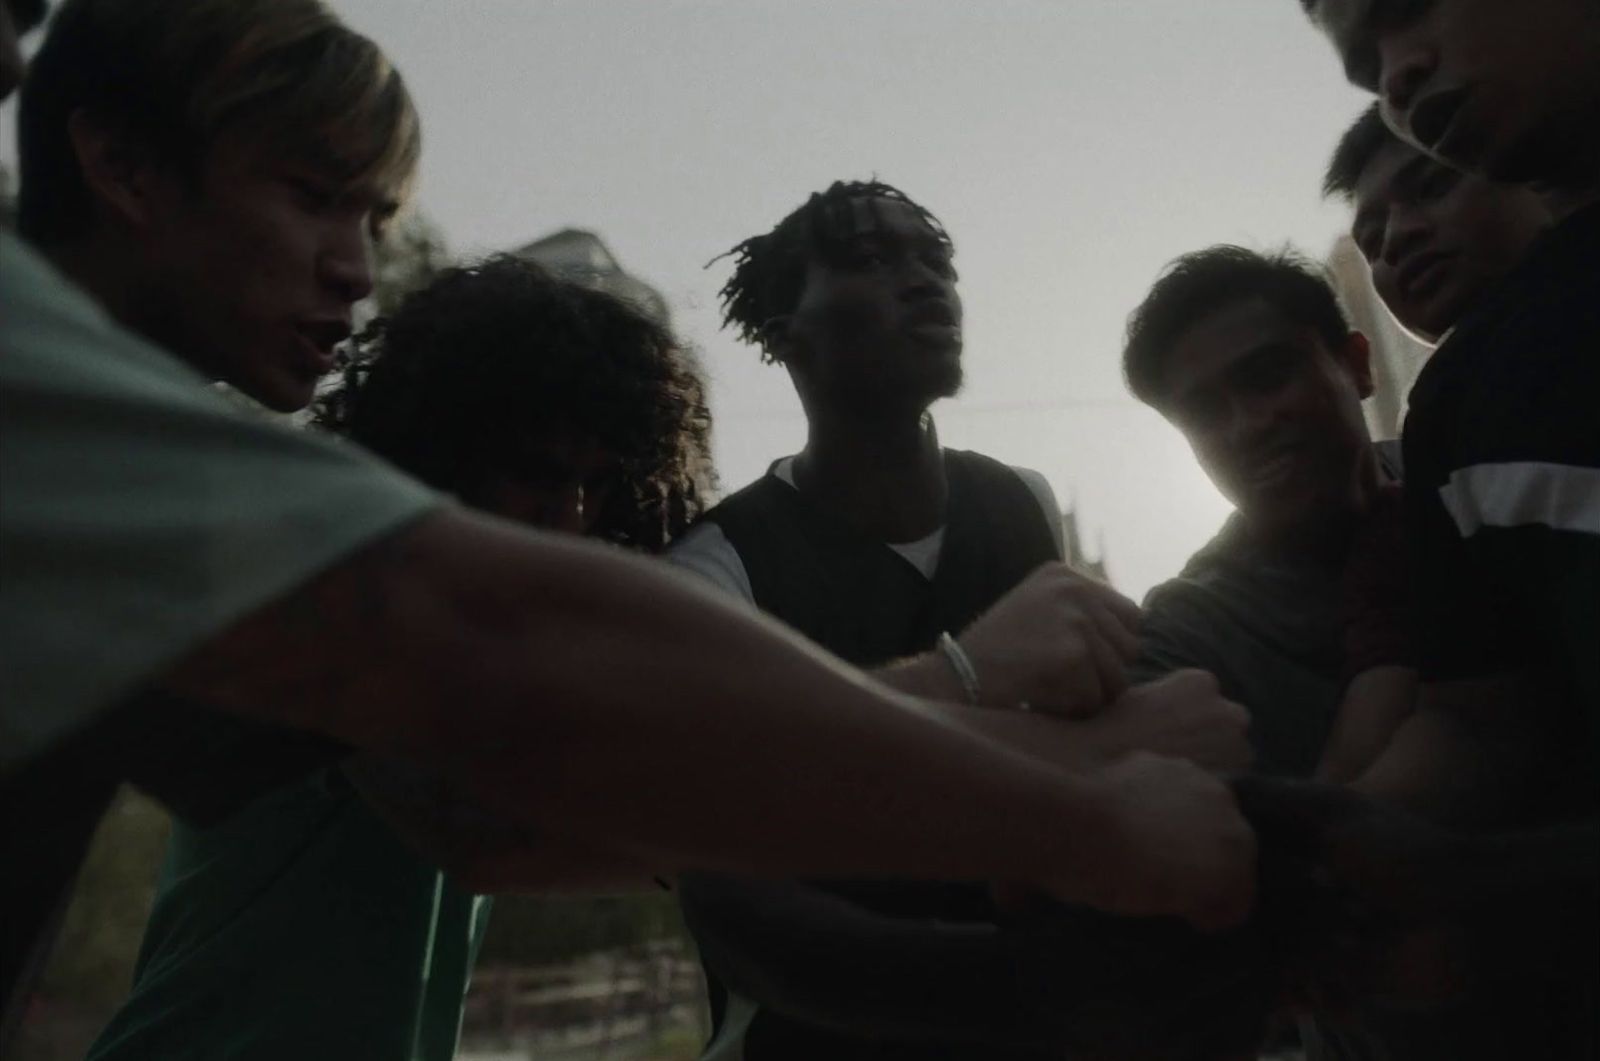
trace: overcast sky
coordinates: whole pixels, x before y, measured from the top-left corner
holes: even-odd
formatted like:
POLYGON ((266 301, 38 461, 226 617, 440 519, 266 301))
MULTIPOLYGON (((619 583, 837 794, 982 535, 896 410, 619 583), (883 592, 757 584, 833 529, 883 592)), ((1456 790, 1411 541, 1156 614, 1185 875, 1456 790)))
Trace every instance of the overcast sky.
MULTIPOLYGON (((803 441, 803 422, 786 375, 719 330, 714 298, 728 265, 701 268, 713 256, 772 223, 832 179, 877 177, 898 185, 941 217, 955 239, 967 317, 967 390, 935 410, 942 441, 1043 471, 1064 503, 1074 505, 1091 546, 1103 538, 1112 579, 1135 597, 1174 572, 1228 512, 1175 431, 1127 397, 1117 368, 1123 321, 1172 256, 1222 240, 1260 247, 1290 242, 1321 257, 1345 222, 1343 210, 1320 203, 1317 190, 1330 147, 1363 103, 1291 0, 465 0, 334 0, 334 7, 385 47, 408 78, 422 113, 425 143, 418 206, 439 223, 458 255, 508 248, 568 224, 597 230, 627 268, 665 292, 682 335, 700 348, 712 376, 718 462, 725 489, 737 488, 803 441)), ((12 162, 11 107, 0 126, 12 162)))

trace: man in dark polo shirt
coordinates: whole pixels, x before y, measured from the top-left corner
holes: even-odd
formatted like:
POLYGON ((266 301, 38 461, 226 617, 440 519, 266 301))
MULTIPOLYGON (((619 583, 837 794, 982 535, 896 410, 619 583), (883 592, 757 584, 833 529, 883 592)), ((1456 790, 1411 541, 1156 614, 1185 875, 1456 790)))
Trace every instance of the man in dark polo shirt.
POLYGON ((1335 45, 1350 81, 1377 94, 1384 122, 1410 144, 1462 172, 1537 189, 1556 220, 1507 277, 1473 307, 1435 353, 1412 392, 1404 443, 1421 686, 1417 709, 1357 786, 1364 793, 1443 822, 1537 824, 1537 829, 1444 840, 1417 828, 1387 831, 1370 807, 1331 849, 1340 875, 1393 911, 1421 912, 1419 903, 1470 928, 1462 937, 1470 968, 1515 967, 1571 1003, 1562 1056, 1593 1056, 1597 1043, 1593 956, 1600 945, 1600 835, 1595 826, 1596 779, 1600 774, 1600 420, 1594 413, 1600 370, 1600 8, 1586 0, 1540 0, 1514 5, 1484 0, 1389 6, 1356 0, 1303 0, 1303 6, 1335 45))

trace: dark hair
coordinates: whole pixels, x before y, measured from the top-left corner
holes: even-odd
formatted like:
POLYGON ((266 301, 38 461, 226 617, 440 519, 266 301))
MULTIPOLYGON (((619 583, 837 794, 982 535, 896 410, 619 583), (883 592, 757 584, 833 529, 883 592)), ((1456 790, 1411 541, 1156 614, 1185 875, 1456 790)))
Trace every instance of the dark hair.
POLYGON ((620 481, 598 523, 596 535, 617 543, 653 551, 661 549, 702 511, 714 486, 709 446, 710 422, 702 380, 692 357, 667 330, 612 295, 553 277, 538 265, 512 255, 498 255, 472 265, 449 268, 362 332, 335 388, 318 398, 314 422, 350 437, 431 485, 455 493, 469 492, 487 472, 515 470, 518 455, 559 427, 594 439, 620 462, 620 481))
POLYGON ((47 0, 5 0, 5 4, 10 13, 16 33, 19 37, 33 29, 43 22, 47 13, 47 0))
POLYGON ((876 180, 835 182, 822 193, 814 193, 766 234, 750 237, 712 261, 731 256, 736 261, 733 274, 720 291, 724 327, 733 327, 743 341, 761 345, 763 362, 775 360, 766 346, 765 328, 772 319, 794 311, 802 292, 807 262, 813 253, 828 254, 837 242, 844 218, 855 200, 883 199, 901 203, 912 209, 946 247, 954 248, 949 236, 934 215, 897 188, 876 180))
POLYGON ((1159 405, 1164 365, 1173 347, 1187 329, 1220 310, 1247 298, 1263 298, 1296 323, 1312 328, 1333 347, 1342 344, 1350 332, 1350 324, 1325 273, 1304 258, 1288 250, 1264 254, 1238 246, 1218 245, 1179 257, 1168 265, 1142 303, 1129 316, 1123 360, 1124 374, 1131 393, 1147 404, 1159 405))
POLYGON ((1323 184, 1324 197, 1337 196, 1350 201, 1354 198, 1356 187, 1363 174, 1385 146, 1402 143, 1383 122, 1378 104, 1374 103, 1365 110, 1342 136, 1330 160, 1323 184))
POLYGON ((89 193, 67 130, 71 116, 81 108, 110 127, 127 131, 191 179, 197 178, 207 151, 222 133, 240 129, 276 153, 315 161, 341 182, 372 184, 398 200, 405 198, 420 150, 419 121, 401 77, 373 42, 343 25, 320 0, 67 0, 56 11, 22 86, 18 117, 20 168, 18 230, 38 243, 53 243, 79 235, 91 217, 89 193))

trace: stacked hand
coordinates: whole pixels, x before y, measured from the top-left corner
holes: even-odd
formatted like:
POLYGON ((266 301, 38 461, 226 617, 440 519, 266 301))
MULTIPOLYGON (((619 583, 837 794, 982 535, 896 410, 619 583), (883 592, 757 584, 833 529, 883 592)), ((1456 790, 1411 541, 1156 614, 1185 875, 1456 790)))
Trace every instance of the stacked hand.
POLYGON ((1262 846, 1260 923, 1271 940, 1289 998, 1320 1007, 1340 1007, 1353 998, 1379 999, 1397 1005, 1434 1004, 1462 990, 1466 976, 1463 937, 1455 917, 1472 899, 1460 885, 1469 845, 1465 838, 1335 786, 1253 777, 1235 780, 1234 791, 1262 846))
POLYGON ((1137 656, 1140 613, 1136 605, 1106 585, 1079 574, 1064 563, 1043 564, 967 628, 958 639, 976 669, 983 700, 987 706, 1012 707, 1022 703, 1054 713, 1081 715, 1094 714, 1121 694, 1127 685, 1125 667, 1137 656))

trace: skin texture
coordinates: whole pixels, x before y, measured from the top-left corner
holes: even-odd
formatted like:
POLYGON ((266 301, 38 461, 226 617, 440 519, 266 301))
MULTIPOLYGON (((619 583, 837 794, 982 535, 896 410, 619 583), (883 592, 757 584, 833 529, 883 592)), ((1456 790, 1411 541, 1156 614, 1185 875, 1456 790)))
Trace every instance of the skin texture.
POLYGON ((1496 280, 1508 273, 1552 219, 1548 208, 1532 189, 1494 183, 1450 169, 1409 145, 1393 139, 1374 157, 1355 184, 1352 235, 1372 270, 1373 282, 1382 300, 1405 327, 1428 341, 1437 342, 1496 280))
POLYGON ((1221 492, 1234 502, 1254 530, 1266 539, 1305 537, 1364 510, 1376 485, 1377 471, 1359 402, 1372 392, 1366 339, 1352 332, 1342 349, 1330 349, 1312 328, 1296 324, 1265 299, 1250 297, 1225 306, 1189 327, 1176 341, 1165 372, 1162 411, 1182 430, 1204 469, 1221 492))
POLYGON ((372 291, 370 251, 374 230, 395 208, 380 189, 339 187, 307 162, 270 154, 240 135, 224 134, 205 156, 196 182, 123 136, 99 127, 82 112, 72 118, 72 140, 101 219, 88 236, 52 251, 68 272, 96 292, 120 319, 218 380, 225 380, 275 411, 294 411, 307 405, 318 381, 333 367, 333 346, 349 334, 351 306, 372 291))
POLYGON ((807 266, 802 294, 791 314, 775 322, 782 332, 773 350, 817 404, 863 407, 900 406, 920 412, 935 400, 955 394, 961 383, 962 309, 951 252, 909 206, 889 199, 853 199, 848 228, 827 258, 814 253, 807 266))
POLYGON ((1399 136, 1457 168, 1503 182, 1544 184, 1559 189, 1593 189, 1600 174, 1600 139, 1592 134, 1600 114, 1600 9, 1587 0, 1541 0, 1512 4, 1494 0, 1412 0, 1384 5, 1373 0, 1319 0, 1312 14, 1337 48, 1351 82, 1379 94, 1384 119, 1399 136))
POLYGON ((165 687, 224 710, 320 732, 453 778, 474 801, 534 834, 671 874, 690 868, 777 875, 893 875, 1025 881, 1069 900, 1121 913, 1174 913, 1206 926, 1234 924, 1249 910, 1254 886, 1254 843, 1225 786, 1190 763, 1135 755, 1088 777, 1057 770, 952 726, 914 701, 891 694, 782 630, 667 568, 563 536, 540 535, 471 513, 446 511, 362 553, 200 649, 167 677, 165 687), (796 762, 827 763, 827 770, 794 770, 796 762))

